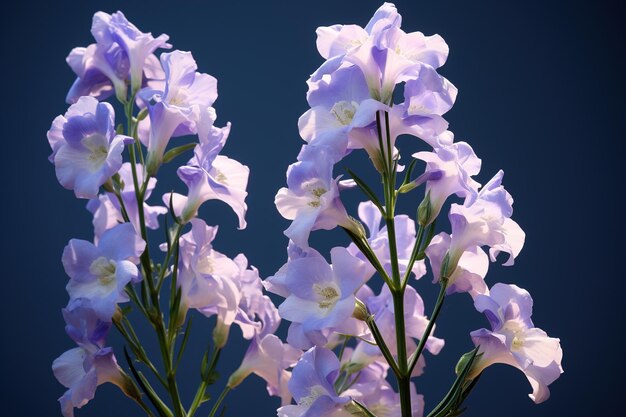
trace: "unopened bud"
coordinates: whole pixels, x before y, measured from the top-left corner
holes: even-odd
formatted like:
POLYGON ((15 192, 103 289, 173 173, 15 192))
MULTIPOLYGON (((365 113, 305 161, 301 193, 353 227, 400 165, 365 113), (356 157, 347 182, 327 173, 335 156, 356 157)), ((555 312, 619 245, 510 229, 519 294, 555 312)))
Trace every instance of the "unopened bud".
POLYGON ((426 195, 424 199, 420 204, 418 208, 417 216, 418 222, 422 227, 426 227, 434 220, 432 217, 432 204, 430 198, 430 190, 426 195))
POLYGON ((370 315, 366 305, 360 300, 356 297, 355 308, 352 315, 352 316, 357 319, 365 322, 370 315))
POLYGON ((226 344, 228 339, 230 327, 225 325, 219 318, 213 330, 213 341, 216 349, 223 348, 226 344))

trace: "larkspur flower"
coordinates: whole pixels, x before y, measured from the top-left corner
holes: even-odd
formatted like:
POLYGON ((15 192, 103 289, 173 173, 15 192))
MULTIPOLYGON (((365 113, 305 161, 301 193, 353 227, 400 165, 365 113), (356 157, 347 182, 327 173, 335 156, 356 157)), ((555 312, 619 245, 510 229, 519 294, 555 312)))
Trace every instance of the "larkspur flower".
POLYGON ((472 366, 469 377, 473 378, 480 374, 487 367, 496 363, 504 363, 517 368, 525 374, 532 387, 533 391, 529 396, 536 404, 548 399, 550 394, 548 385, 555 381, 563 371, 561 364, 562 352, 559 339, 550 337, 542 330, 535 327, 531 319, 533 300, 528 292, 516 286, 497 283, 490 290, 488 294, 476 296, 474 304, 477 310, 485 314, 490 323, 491 330, 483 329, 472 331, 471 336, 474 344, 479 347, 480 356, 472 366))
POLYGON ((496 256, 502 251, 508 253, 510 258, 503 265, 513 265, 515 257, 519 254, 524 244, 525 234, 518 224, 511 219, 513 199, 501 184, 504 171, 499 171, 488 183, 481 188, 476 199, 472 204, 466 205, 451 204, 449 217, 452 231, 449 252, 449 260, 448 275, 454 272, 460 258, 466 250, 471 249, 476 246, 490 246, 489 252, 491 260, 495 261, 496 256))
POLYGON ((73 190, 76 196, 80 198, 95 198, 101 186, 122 167, 122 154, 125 143, 132 143, 133 139, 127 136, 116 134, 114 124, 114 109, 109 103, 101 103, 92 97, 81 97, 75 104, 71 105, 64 116, 58 116, 54 121, 48 134, 49 141, 53 151, 50 159, 55 166, 57 178, 65 188, 73 190))
MULTIPOLYGON (((467 248, 460 257, 456 268, 448 278, 446 292, 450 294, 458 292, 468 292, 473 298, 478 294, 485 294, 487 291, 487 286, 484 280, 489 268, 489 259, 487 255, 480 246, 476 246, 467 248)), ((450 247, 451 238, 449 234, 443 232, 434 236, 425 252, 429 259, 433 275, 433 282, 438 282, 440 279, 441 268, 444 258, 450 247)))
POLYGON ((425 226, 431 223, 439 214, 443 205, 449 196, 455 194, 459 197, 465 198, 466 205, 471 205, 477 197, 480 184, 471 178, 480 172, 481 160, 477 157, 469 144, 462 142, 447 144, 440 141, 433 152, 420 152, 413 154, 413 158, 419 159, 426 162, 425 172, 430 178, 426 182, 426 198, 423 204, 428 204, 427 214, 420 217, 420 223, 425 226), (440 175, 434 176, 435 172, 440 175))
POLYGON ((105 232, 99 240, 97 246, 86 240, 72 239, 64 250, 62 260, 67 275, 71 278, 66 287, 71 299, 84 298, 89 299, 94 310, 100 319, 104 321, 110 321, 116 308, 117 303, 129 301, 124 289, 129 282, 136 282, 141 279, 136 264, 145 247, 145 243, 137 233, 131 224, 127 223, 117 226, 105 232))
POLYGON ((339 372, 340 364, 338 359, 332 351, 324 348, 313 347, 304 354, 293 369, 291 378, 288 383, 288 388, 298 405, 286 405, 278 409, 278 417, 347 417, 352 415, 343 408, 350 401, 350 397, 338 395, 335 390, 334 384, 339 372))
POLYGON ((307 100, 312 107, 301 116, 298 123, 300 134, 304 140, 314 146, 322 145, 332 147, 340 155, 345 155, 350 146, 350 135, 353 129, 366 127, 374 122, 376 111, 388 109, 384 104, 370 98, 368 89, 362 74, 357 67, 347 67, 325 76, 320 80, 316 82, 309 81, 309 91, 307 95, 307 100))
POLYGON ((180 254, 178 278, 177 283, 181 288, 181 305, 185 308, 193 308, 210 315, 214 314, 213 309, 220 309, 224 311, 229 311, 228 317, 229 325, 234 320, 241 295, 235 281, 239 271, 235 262, 223 254, 213 249, 212 243, 217 233, 218 228, 209 226, 201 219, 192 219, 191 223, 192 227, 191 231, 181 236, 180 241, 180 254))
POLYGON ((231 389, 237 386, 249 375, 253 373, 257 375, 266 381, 268 394, 281 397, 281 405, 288 405, 292 398, 287 385, 291 377, 291 373, 286 369, 294 366, 300 357, 302 352, 288 344, 284 344, 278 337, 273 334, 267 334, 263 336, 256 336, 251 342, 245 354, 241 365, 230 377, 227 384, 231 389))
POLYGON ((125 101, 127 97, 127 83, 131 84, 133 91, 137 91, 142 86, 145 73, 146 79, 162 79, 163 72, 153 52, 159 48, 168 48, 172 46, 166 43, 169 37, 163 34, 155 38, 149 33, 143 33, 127 20, 123 13, 119 11, 110 15, 103 12, 94 13, 91 32, 97 42, 84 48, 80 47, 72 50, 67 58, 67 62, 77 77, 67 96, 68 103, 74 103, 82 96, 93 96, 100 100, 106 99, 114 90, 119 101, 125 101))
POLYGON ((71 301, 63 313, 66 323, 66 333, 79 345, 65 352, 53 362, 52 368, 55 376, 68 390, 59 399, 63 415, 67 417, 74 417, 73 408, 80 408, 93 398, 97 387, 106 382, 110 382, 118 386, 128 395, 138 398, 139 394, 118 365, 111 348, 104 346, 106 336, 111 326, 110 322, 102 321, 92 307, 92 303, 87 299, 80 298, 71 301))
POLYGON ((211 120, 202 122, 212 124, 215 119, 215 113, 211 106, 217 98, 217 80, 210 75, 196 72, 197 65, 190 52, 177 51, 162 54, 160 58, 165 74, 165 80, 164 91, 148 88, 140 91, 140 97, 147 103, 150 116, 150 131, 147 145, 148 151, 146 166, 149 175, 154 176, 160 167, 166 147, 172 137, 198 133, 198 125, 201 121, 201 117, 208 112, 211 120))
MULTIPOLYGON (((223 201, 230 206, 238 217, 240 230, 246 227, 245 215, 247 208, 245 201, 247 194, 246 190, 249 176, 249 168, 239 162, 222 155, 218 155, 228 137, 231 126, 229 122, 224 128, 209 127, 206 134, 200 134, 200 144, 196 145, 193 158, 185 165, 179 168, 177 172, 180 179, 186 184, 189 189, 188 196, 174 195, 175 210, 181 217, 183 221, 187 221, 196 215, 199 207, 206 201, 215 199, 223 201)), ((169 199, 169 195, 165 195, 164 200, 169 199)))
POLYGON ((322 256, 305 257, 293 260, 288 263, 283 284, 290 293, 279 307, 281 317, 292 322, 287 342, 298 348, 308 348, 314 344, 322 345, 328 342, 323 330, 334 329, 343 333, 363 332, 361 322, 351 317, 356 306, 355 292, 374 273, 369 265, 348 253, 347 249, 338 247, 331 250, 332 267, 322 256))
MULTIPOLYGON (((307 154, 307 158, 291 165, 287 172, 287 188, 281 188, 275 198, 275 203, 278 210, 283 217, 292 221, 291 226, 283 233, 299 246, 304 248, 308 247, 308 238, 311 231, 321 229, 329 230, 339 226, 351 229, 355 224, 349 217, 340 199, 338 184, 339 178, 332 179, 332 173, 335 153, 330 148, 321 147, 307 154)), ((305 146, 304 151, 310 149, 305 146)))

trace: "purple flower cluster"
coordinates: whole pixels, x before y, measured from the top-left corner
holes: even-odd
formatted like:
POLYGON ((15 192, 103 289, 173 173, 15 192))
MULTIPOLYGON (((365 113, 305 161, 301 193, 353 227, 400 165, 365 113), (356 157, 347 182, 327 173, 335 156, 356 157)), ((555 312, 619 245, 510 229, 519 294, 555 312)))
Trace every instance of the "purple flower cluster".
MULTIPOLYGON (((217 79, 199 71, 191 52, 176 51, 154 55, 157 48, 170 48, 167 35, 154 36, 140 31, 119 12, 111 15, 100 11, 93 16, 92 33, 96 42, 87 47, 73 49, 66 60, 77 77, 66 98, 71 105, 66 113, 53 121, 47 137, 53 152, 50 157, 61 185, 74 191, 76 197, 88 199, 87 208, 93 216, 93 241, 72 239, 64 250, 62 260, 69 279, 67 286, 70 301, 63 313, 67 324, 66 331, 77 346, 61 355, 53 364, 54 375, 68 390, 60 399, 63 415, 68 416, 93 398, 97 386, 105 382, 113 382, 147 411, 147 399, 160 415, 179 415, 184 409, 174 381, 164 386, 172 398, 169 407, 129 361, 135 379, 130 378, 117 363, 111 348, 106 346, 106 336, 113 325, 119 330, 135 360, 162 382, 175 376, 176 365, 167 355, 162 358, 164 370, 161 375, 138 339, 128 312, 131 306, 141 312, 157 334, 162 352, 173 352, 190 308, 207 317, 218 316, 213 332, 214 352, 219 352, 227 343, 230 326, 237 323, 250 346, 241 366, 227 382, 232 389, 253 372, 266 380, 269 393, 280 397, 285 404, 292 400, 287 385, 291 368, 301 355, 301 351, 282 343, 274 334, 281 320, 277 309, 265 294, 258 272, 241 253, 232 259, 215 250, 212 244, 218 229, 197 218, 200 207, 207 200, 221 200, 230 206, 237 216, 239 229, 245 228, 247 186, 249 170, 245 165, 220 154, 230 133, 231 123, 222 128, 214 125, 217 117, 213 104, 217 98, 217 79), (163 205, 149 205, 148 200, 156 189, 158 168, 191 149, 194 153, 176 172, 188 190, 186 194, 171 192, 162 195, 163 205), (164 262, 157 262, 150 257, 147 229, 159 230, 164 214, 172 219, 165 233, 167 238, 160 246, 165 253, 164 262), (114 94, 124 109, 127 129, 117 128, 113 106, 105 100, 114 94), (197 135, 197 142, 170 146, 172 138, 197 135), (169 316, 161 305, 161 289, 169 290, 169 316), (163 285, 168 278, 172 285, 163 285)), ((215 370, 207 367, 196 399, 189 407, 190 416, 205 400, 205 392, 215 370)), ((177 348, 183 352, 187 335, 177 348)))
MULTIPOLYGON (((325 61, 307 81, 309 109, 300 117, 298 125, 304 144, 295 163, 287 169, 287 187, 279 190, 274 201, 280 214, 292 224, 284 231, 289 241, 287 263, 264 282, 267 290, 285 298, 278 310, 282 318, 291 321, 286 342, 299 349, 309 349, 295 366, 288 386, 297 404, 279 408, 279 417, 364 415, 363 406, 375 415, 395 416, 422 415, 424 402, 408 379, 424 372, 423 348, 436 356, 445 342, 432 334, 445 295, 464 291, 471 295, 478 311, 487 314, 492 327, 471 333, 479 352, 457 389, 464 390, 491 363, 508 363, 525 372, 534 388, 531 397, 537 403, 548 398, 547 386, 562 373, 560 342, 534 327, 530 319, 530 296, 518 287, 496 284, 490 290, 484 280, 490 264, 501 251, 510 255, 504 265, 512 265, 524 245, 525 233, 511 217, 513 199, 502 185, 502 170, 483 186, 473 178, 480 173, 481 160, 467 142, 456 141, 443 116, 454 105, 458 90, 436 71, 447 59, 448 47, 440 35, 426 36, 420 32, 405 33, 401 28, 401 17, 393 4, 384 3, 364 28, 357 25, 334 25, 317 29, 317 49, 325 61), (333 176, 334 166, 358 149, 364 149, 382 178, 384 202, 357 176, 352 183, 333 176), (311 231, 339 226, 346 230, 353 242, 347 247, 334 247, 330 252, 330 262, 308 244, 311 231), (408 282, 411 275, 418 279, 427 274, 429 269, 442 291, 430 318, 426 316, 422 298, 408 282), (397 198, 423 185, 426 189, 415 220, 394 212, 397 198), (406 167, 399 164, 401 154, 395 143, 400 134, 416 137, 431 150, 414 153, 406 167), (361 188, 369 200, 358 205, 358 220, 349 215, 341 200, 341 192, 350 185, 361 188), (453 199, 448 215, 451 232, 435 234, 435 223, 448 200, 453 199), (367 283, 377 273, 387 284, 376 294, 367 283), (386 379, 389 368, 399 380, 400 398, 386 379), (396 173, 407 170, 405 181, 396 189, 396 173), (422 163, 423 174, 411 180, 411 173, 422 163), (331 349, 340 348, 339 359, 331 349), (397 96, 404 101, 392 103, 397 96)), ((459 403, 442 404, 454 413, 459 403)), ((464 398, 470 392, 460 391, 457 398, 464 398)))

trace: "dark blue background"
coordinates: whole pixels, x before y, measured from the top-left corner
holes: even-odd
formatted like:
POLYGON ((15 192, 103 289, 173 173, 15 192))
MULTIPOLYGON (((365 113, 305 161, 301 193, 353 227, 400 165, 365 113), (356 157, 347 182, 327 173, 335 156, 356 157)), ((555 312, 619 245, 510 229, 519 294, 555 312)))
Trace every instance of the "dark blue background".
MULTIPOLYGON (((531 390, 522 373, 501 365, 488 370, 470 399, 467 416, 556 416, 621 415, 624 385, 623 224, 618 196, 623 193, 624 121, 624 17, 618 7, 606 1, 564 2, 434 1, 397 1, 406 30, 441 34, 451 47, 450 57, 442 72, 461 90, 456 105, 447 117, 458 140, 468 140, 484 163, 479 180, 484 183, 501 167, 505 170, 505 185, 515 198, 515 218, 527 233, 526 245, 514 268, 492 267, 487 281, 514 282, 532 292, 535 302, 534 323, 562 340, 565 373, 552 387, 552 399, 537 407, 525 396, 531 390)), ((64 334, 60 308, 66 304, 65 276, 59 259, 64 246, 71 237, 91 238, 90 217, 83 204, 56 183, 45 134, 53 118, 67 109, 63 99, 74 77, 63 60, 72 47, 91 44, 90 23, 93 12, 122 10, 141 30, 169 34, 176 49, 192 50, 201 70, 219 79, 218 126, 232 120, 233 130, 224 153, 250 166, 248 229, 236 232, 235 215, 216 201, 201 212, 208 223, 222 225, 215 247, 231 256, 244 251, 265 278, 284 262, 286 241, 281 231, 288 225, 275 210, 272 200, 301 144, 295 121, 307 108, 305 78, 322 62, 315 49, 315 27, 337 23, 365 24, 379 3, 372 1, 213 2, 205 1, 170 2, 21 2, 2 7, 2 35, 2 220, 2 379, 0 416, 60 416, 56 399, 63 391, 50 370, 51 361, 73 344, 64 334)), ((425 376, 418 380, 418 390, 426 394, 427 410, 437 403, 451 380, 455 358, 472 347, 466 333, 487 323, 473 309, 468 296, 457 295, 446 302, 436 333, 448 341, 440 357, 429 357, 425 376)), ((275 415, 276 399, 267 397, 261 381, 253 376, 227 398, 229 417, 263 417, 275 415)), ((140 410, 107 384, 99 389, 95 400, 76 414, 80 416, 140 415, 140 410)), ((196 327, 191 356, 181 378, 187 401, 199 375, 194 364, 211 335, 207 323, 196 327)), ((220 368, 226 376, 235 368, 245 347, 237 330, 232 331, 230 348, 220 368)), ((318 233, 314 240, 323 250, 347 242, 340 233, 318 233)), ((424 280, 416 285, 431 309, 436 288, 424 280)), ((347 164, 367 173, 358 157, 347 164)), ((353 192, 347 205, 354 207, 358 192, 353 192)), ((405 155, 413 148, 410 141, 404 139, 405 155)), ((121 360, 119 339, 111 338, 121 360)))

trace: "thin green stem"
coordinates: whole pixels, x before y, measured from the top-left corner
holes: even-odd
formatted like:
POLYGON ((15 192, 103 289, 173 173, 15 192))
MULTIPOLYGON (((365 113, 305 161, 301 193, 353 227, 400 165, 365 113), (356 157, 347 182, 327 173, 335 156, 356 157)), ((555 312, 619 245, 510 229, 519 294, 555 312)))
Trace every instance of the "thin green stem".
POLYGON ((445 299, 447 286, 447 278, 440 278, 440 284, 441 288, 434 308, 428 324, 419 342, 418 346, 416 350, 411 356, 409 360, 409 375, 413 370, 420 356, 431 333, 440 312, 442 306, 445 299))
POLYGON ((383 356, 390 366, 395 375, 400 375, 400 370, 394 358, 376 324, 373 315, 371 315, 367 318, 366 322, 383 356))
POLYGON ((209 415, 209 417, 214 417, 218 410, 221 404, 227 395, 230 391, 230 387, 226 386, 216 401, 209 415))
MULTIPOLYGON (((204 401, 206 390, 210 383, 210 378, 203 377, 194 397, 194 399, 190 407, 187 417, 193 417, 198 408, 204 401)), ((211 360, 207 368, 212 373, 215 369, 221 353, 221 349, 215 349, 212 356, 211 360)), ((225 389, 229 389, 231 388, 226 387, 225 389)), ((225 397, 226 394, 222 393, 225 397)), ((215 405, 219 407, 219 404, 215 405)))

